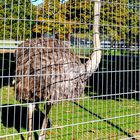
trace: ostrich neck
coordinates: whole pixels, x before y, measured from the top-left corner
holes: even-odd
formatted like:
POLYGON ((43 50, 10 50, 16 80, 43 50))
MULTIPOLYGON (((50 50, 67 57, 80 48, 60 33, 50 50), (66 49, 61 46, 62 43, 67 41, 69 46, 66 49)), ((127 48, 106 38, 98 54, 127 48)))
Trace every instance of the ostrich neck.
POLYGON ((101 49, 100 44, 99 29, 99 25, 100 13, 100 9, 101 5, 100 0, 96 0, 94 6, 94 23, 93 27, 94 25, 93 30, 93 40, 94 50, 90 57, 90 58, 85 64, 85 72, 87 76, 91 76, 93 72, 95 72, 98 67, 101 60, 101 49))

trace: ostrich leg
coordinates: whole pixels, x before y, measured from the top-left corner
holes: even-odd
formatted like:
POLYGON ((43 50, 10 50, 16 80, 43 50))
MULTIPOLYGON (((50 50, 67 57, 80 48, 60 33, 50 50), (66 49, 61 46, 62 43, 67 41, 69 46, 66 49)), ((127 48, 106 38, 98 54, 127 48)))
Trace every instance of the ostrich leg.
POLYGON ((35 108, 35 105, 33 104, 29 104, 28 115, 28 121, 29 131, 28 136, 28 140, 32 140, 32 122, 33 112, 35 108))
POLYGON ((39 136, 39 140, 45 140, 46 136, 46 129, 48 125, 49 120, 48 119, 48 115, 51 108, 51 103, 47 103, 45 106, 45 110, 46 110, 44 119, 42 125, 41 131, 39 136))

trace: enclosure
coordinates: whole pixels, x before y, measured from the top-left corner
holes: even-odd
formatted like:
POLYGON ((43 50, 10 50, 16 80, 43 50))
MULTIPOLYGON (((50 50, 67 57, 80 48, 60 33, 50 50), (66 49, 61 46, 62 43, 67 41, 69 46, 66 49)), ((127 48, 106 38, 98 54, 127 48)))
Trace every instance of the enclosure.
POLYGON ((140 0, 43 0, 0 0, 0 140, 42 140, 46 139, 67 140, 99 140, 103 139, 110 140, 140 140, 140 47, 140 0))

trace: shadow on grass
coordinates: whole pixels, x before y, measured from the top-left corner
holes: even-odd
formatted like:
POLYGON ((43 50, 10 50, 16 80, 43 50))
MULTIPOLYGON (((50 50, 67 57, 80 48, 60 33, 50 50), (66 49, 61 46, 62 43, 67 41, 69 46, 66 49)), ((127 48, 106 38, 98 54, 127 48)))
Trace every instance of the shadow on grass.
POLYGON ((124 130, 117 125, 113 124, 112 122, 108 120, 103 120, 106 119, 102 117, 97 114, 92 112, 83 106, 77 103, 78 102, 73 102, 73 103, 83 109, 88 112, 92 115, 93 115, 102 120, 113 127, 117 129, 126 135, 132 139, 130 140, 137 140, 136 138, 132 138, 134 137, 129 133, 124 130))
MULTIPOLYGON (((9 106, 8 104, 4 104, 0 106, 1 119, 1 123, 6 127, 14 127, 18 132, 19 133, 20 133, 20 129, 23 128, 27 130, 28 132, 28 109, 27 107, 15 106, 9 106)), ((32 121, 33 127, 32 125, 33 130, 37 130, 41 129, 41 128, 43 121, 45 115, 38 109, 34 111, 33 116, 33 123, 32 121)), ((38 136, 37 132, 34 132, 34 136, 35 140, 38 140, 38 136)), ((21 140, 24 140, 24 138, 22 134, 21 135, 21 140)), ((50 126, 51 125, 47 126, 50 127, 50 126)), ((50 125, 50 122, 49 123, 50 125)))

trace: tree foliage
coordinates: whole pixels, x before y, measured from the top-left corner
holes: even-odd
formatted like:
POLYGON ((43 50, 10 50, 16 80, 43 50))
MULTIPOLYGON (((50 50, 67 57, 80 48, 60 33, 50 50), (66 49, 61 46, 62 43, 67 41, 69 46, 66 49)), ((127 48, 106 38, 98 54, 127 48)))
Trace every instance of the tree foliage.
POLYGON ((139 43, 139 38, 140 40, 139 35, 139 30, 140 26, 139 28, 140 24, 139 17, 140 17, 139 10, 140 6, 139 8, 140 3, 139 0, 129 0, 128 9, 129 7, 129 14, 127 22, 127 25, 129 29, 129 32, 127 34, 127 43, 129 46, 135 44, 135 43, 139 43))
POLYGON ((128 31, 127 23, 128 13, 128 7, 127 5, 128 1, 126 0, 111 0, 109 3, 108 0, 104 0, 107 2, 103 3, 101 10, 102 8, 101 15, 101 32, 104 36, 105 37, 113 42, 114 41, 118 41, 125 40, 126 38, 126 34, 128 31))
MULTIPOLYGON (((94 2, 86 0, 70 0, 63 2, 60 0, 44 0, 43 4, 37 7, 33 6, 30 0, 0 0, 0 31, 1 29, 0 39, 24 39, 32 37, 32 34, 40 35, 40 36, 46 33, 50 34, 54 34, 58 33, 60 39, 65 37, 63 35, 70 33, 73 35, 83 34, 83 35, 87 34, 92 37, 94 22, 93 20, 94 16, 94 2)), ((100 30, 102 40, 108 39, 112 41, 124 41, 127 43, 133 43, 139 40, 139 4, 140 4, 139 0, 103 0, 102 5, 101 11, 100 30)))
POLYGON ((66 2, 66 19, 72 23, 73 31, 73 32, 78 33, 84 33, 92 29, 94 27, 90 24, 93 24, 93 3, 89 2, 91 1, 79 0, 68 0, 70 1, 66 2))
POLYGON ((37 32, 36 33, 41 35, 45 33, 52 34, 57 34, 55 33, 59 34, 59 37, 60 39, 64 37, 64 35, 70 33, 71 31, 71 26, 68 22, 65 17, 65 7, 62 3, 61 4, 59 0, 52 1, 48 0, 45 0, 43 6, 40 8, 39 8, 37 21, 33 28, 33 32, 37 32))
POLYGON ((13 39, 17 40, 30 38, 32 34, 31 27, 32 29, 32 21, 35 17, 35 8, 31 3, 29 0, 0 0, 0 31, 1 29, 0 39, 13 39))

